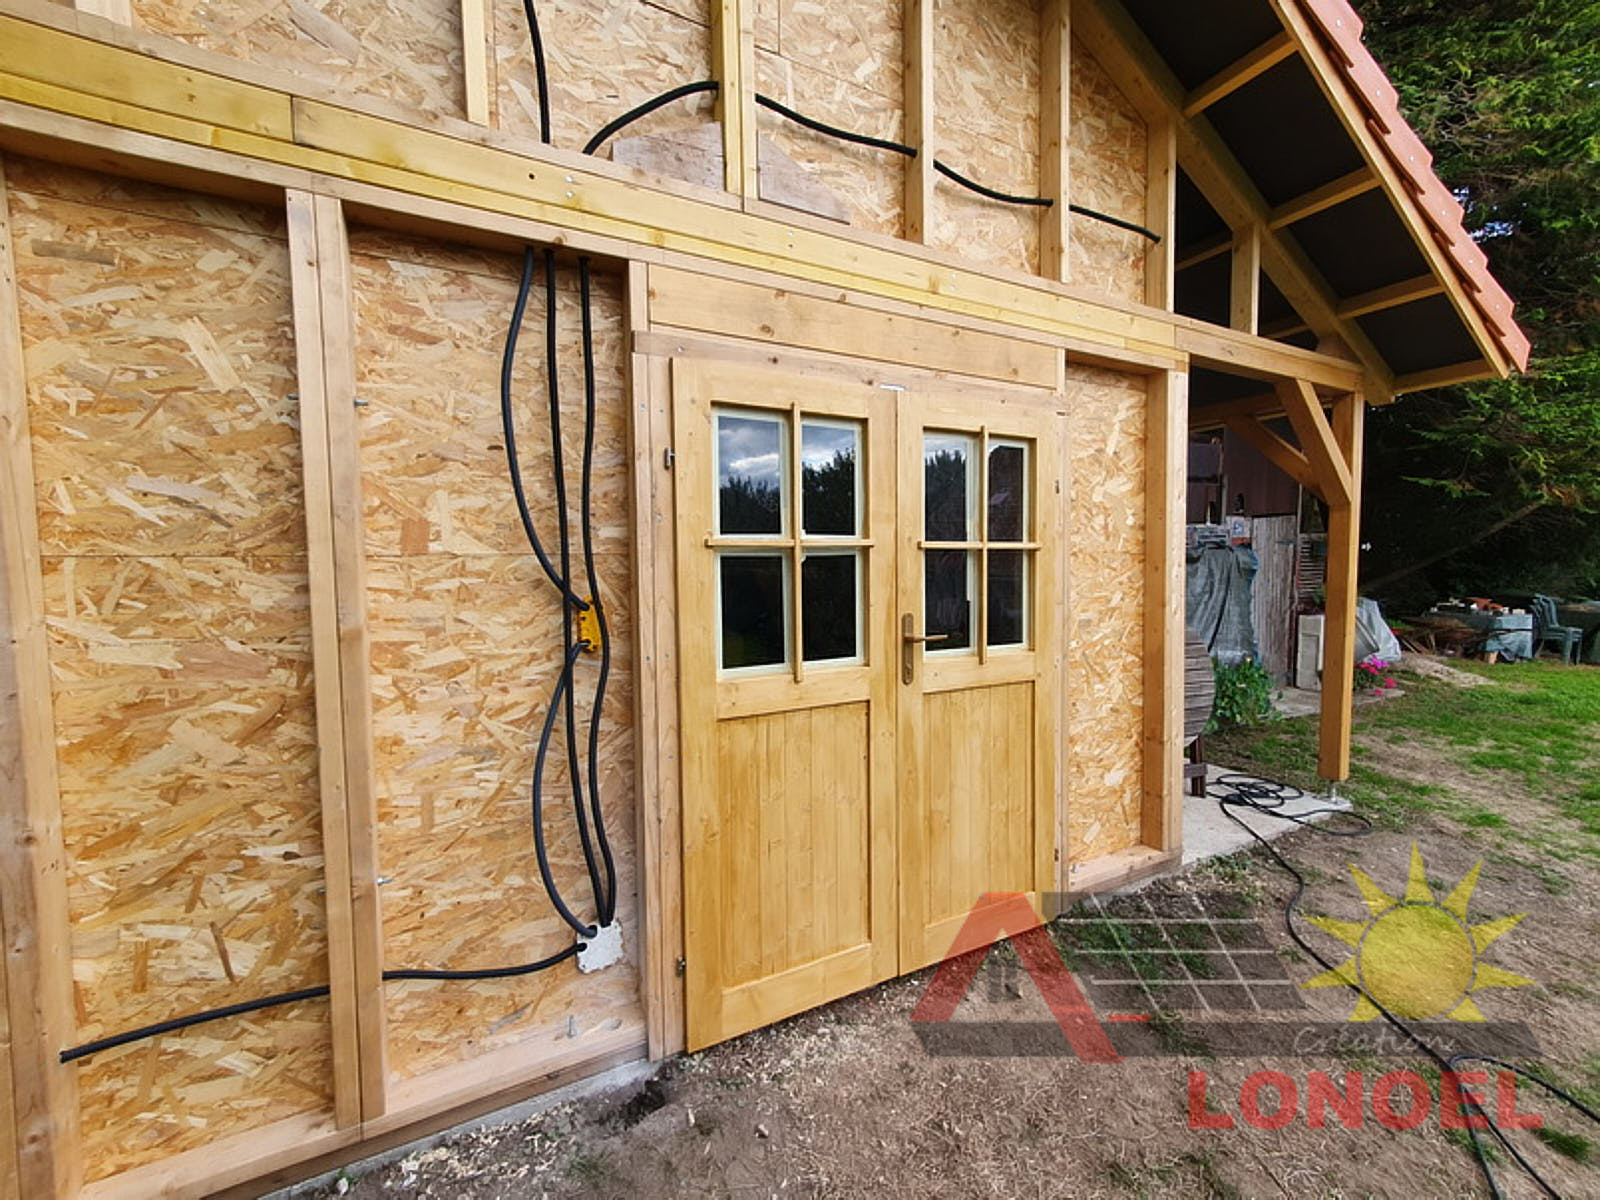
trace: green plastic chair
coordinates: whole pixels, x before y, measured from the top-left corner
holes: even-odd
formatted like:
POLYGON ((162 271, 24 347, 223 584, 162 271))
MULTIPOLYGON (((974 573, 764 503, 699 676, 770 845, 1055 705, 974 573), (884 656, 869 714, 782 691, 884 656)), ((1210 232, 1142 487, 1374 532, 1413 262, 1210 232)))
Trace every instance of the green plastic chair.
POLYGON ((1548 643, 1558 647, 1564 664, 1576 665, 1579 660, 1584 632, 1579 627, 1559 625, 1555 598, 1545 595, 1535 595, 1532 602, 1535 619, 1535 656, 1541 647, 1548 643))

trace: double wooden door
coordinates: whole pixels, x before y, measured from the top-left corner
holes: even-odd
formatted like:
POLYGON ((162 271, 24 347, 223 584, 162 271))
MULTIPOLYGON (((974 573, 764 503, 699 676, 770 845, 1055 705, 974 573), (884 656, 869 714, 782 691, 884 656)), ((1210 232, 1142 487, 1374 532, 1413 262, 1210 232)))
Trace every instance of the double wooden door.
POLYGON ((688 1043, 696 1049, 939 960, 984 893, 1047 892, 1053 883, 1059 635, 1056 529, 1041 518, 1058 500, 1056 416, 1037 402, 882 388, 773 370, 680 358, 673 363, 688 1043))

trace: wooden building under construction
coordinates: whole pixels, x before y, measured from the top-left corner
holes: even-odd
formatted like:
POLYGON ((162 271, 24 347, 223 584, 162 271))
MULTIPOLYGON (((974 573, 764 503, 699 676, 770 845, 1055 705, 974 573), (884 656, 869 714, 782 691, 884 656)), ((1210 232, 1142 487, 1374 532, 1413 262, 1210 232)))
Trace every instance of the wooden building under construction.
POLYGON ((1159 869, 1179 856, 1185 443, 1193 430, 1232 428, 1329 507, 1323 774, 1346 774, 1363 412, 1410 390, 1512 371, 1528 347, 1342 0, 539 0, 547 104, 522 6, 513 0, 0 0, 0 885, 5 953, 0 965, 0 1199, 204 1194, 266 1185, 622 1061, 709 1044, 939 959, 980 894, 1085 892, 1159 869), (552 557, 561 520, 552 451, 565 451, 568 600, 528 542, 508 474, 504 389, 532 526, 552 557), (587 970, 554 892, 582 926, 621 929, 620 958, 587 970), (542 779, 545 883, 529 820, 534 775, 542 779), (185 1026, 182 1018, 285 994, 301 997, 185 1026), (700 82, 620 129, 605 126, 655 97, 700 82), (438 978, 548 960, 548 967, 503 978, 438 978), (594 758, 565 747, 566 700, 594 758), (613 857, 594 883, 602 825, 613 857))

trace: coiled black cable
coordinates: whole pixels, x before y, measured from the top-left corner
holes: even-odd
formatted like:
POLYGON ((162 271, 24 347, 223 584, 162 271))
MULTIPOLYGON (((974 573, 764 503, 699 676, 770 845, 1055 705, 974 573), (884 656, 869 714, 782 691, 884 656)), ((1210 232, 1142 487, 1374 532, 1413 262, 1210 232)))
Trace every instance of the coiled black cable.
MULTIPOLYGON (((1370 819, 1343 808, 1321 807, 1290 813, 1282 811, 1287 802, 1306 796, 1303 791, 1290 785, 1237 774, 1223 774, 1208 784, 1207 793, 1218 801, 1221 811, 1248 833, 1295 882, 1295 889, 1284 909, 1285 928, 1293 942, 1328 972, 1335 967, 1298 932, 1293 920, 1308 885, 1303 874, 1233 810, 1247 810, 1295 824, 1327 836, 1364 837, 1373 831, 1370 819), (1309 818, 1334 814, 1359 823, 1353 828, 1335 829, 1313 823, 1309 818)), ((1532 1082, 1599 1124, 1600 1115, 1575 1097, 1525 1069, 1489 1056, 1462 1054, 1446 1057, 1370 994, 1359 982, 1346 981, 1346 986, 1366 999, 1386 1022, 1432 1059, 1444 1071, 1456 1075, 1461 1065, 1474 1062, 1494 1064, 1532 1082)), ((1506 1151, 1547 1195, 1559 1199, 1559 1194, 1510 1141, 1504 1131, 1469 1093, 1462 1093, 1468 1117, 1478 1117, 1506 1151)), ((1478 1132, 1478 1123, 1470 1119, 1466 1122, 1479 1168, 1492 1197, 1502 1200, 1503 1195, 1478 1132)))

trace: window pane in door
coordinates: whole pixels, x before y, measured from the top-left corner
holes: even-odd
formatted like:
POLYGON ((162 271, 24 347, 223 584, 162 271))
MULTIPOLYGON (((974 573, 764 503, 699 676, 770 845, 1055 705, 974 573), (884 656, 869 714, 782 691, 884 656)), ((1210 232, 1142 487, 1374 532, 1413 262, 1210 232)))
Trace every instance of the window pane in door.
POLYGON ((807 553, 801 567, 802 626, 803 658, 808 662, 858 658, 859 598, 857 589, 858 557, 854 552, 843 554, 807 553))
POLYGON ((726 536, 775 535, 783 533, 783 463, 784 431, 781 419, 719 412, 717 419, 717 471, 719 506, 719 533, 726 536))
POLYGON ((785 579, 785 557, 781 555, 730 555, 719 558, 719 598, 721 633, 721 665, 725 669, 786 664, 788 628, 785 579))
POLYGON ((944 635, 943 640, 928 643, 929 652, 971 648, 973 643, 974 627, 974 555, 971 551, 932 550, 925 553, 925 633, 931 638, 944 635))
POLYGON ((803 421, 801 442, 803 518, 804 533, 814 536, 855 536, 858 532, 858 509, 860 449, 860 430, 859 426, 803 421))
POLYGON ((973 522, 975 439, 960 434, 928 432, 924 436, 924 473, 925 539, 931 541, 974 541, 973 522))
POLYGON ((1027 619, 1026 552, 991 550, 989 555, 988 578, 987 640, 990 647, 1022 645, 1026 641, 1027 619))
POLYGON ((1026 448, 1020 443, 991 443, 989 451, 988 492, 988 538, 992 541, 1024 541, 1027 516, 1026 479, 1026 448))

